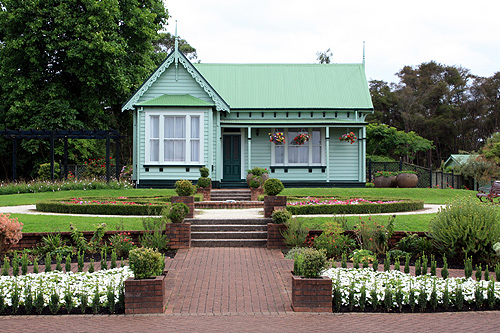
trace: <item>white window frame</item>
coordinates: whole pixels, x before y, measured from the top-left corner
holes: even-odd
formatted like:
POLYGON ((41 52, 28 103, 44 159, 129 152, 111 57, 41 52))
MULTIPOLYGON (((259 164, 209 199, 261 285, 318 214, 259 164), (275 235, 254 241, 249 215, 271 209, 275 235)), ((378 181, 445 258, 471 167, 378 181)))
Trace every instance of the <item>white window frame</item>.
POLYGON ((204 164, 204 111, 186 111, 179 109, 169 109, 168 111, 164 110, 145 110, 145 164, 164 165, 200 165, 204 164), (181 117, 185 117, 185 142, 184 161, 164 161, 164 145, 165 139, 164 134, 165 118, 170 116, 181 117), (151 122, 150 117, 159 116, 159 161, 151 161, 151 147, 150 128, 151 122), (191 117, 199 117, 199 138, 195 139, 199 141, 199 154, 198 161, 191 161, 191 117))
MULTIPOLYGON (((275 151, 276 145, 277 144, 271 143, 271 165, 274 166, 325 166, 325 151, 326 147, 325 132, 325 128, 315 127, 301 127, 299 128, 283 128, 283 133, 285 137, 284 152, 284 156, 283 163, 276 163, 276 155, 275 151), (288 131, 295 131, 303 128, 307 128, 307 133, 311 135, 311 139, 307 141, 304 145, 308 145, 309 149, 309 154, 308 163, 289 163, 288 156, 288 150, 291 145, 288 139, 288 131), (321 162, 317 163, 313 163, 313 146, 312 133, 313 129, 320 129, 321 147, 321 162)), ((276 128, 271 128, 273 134, 279 130, 276 128)))

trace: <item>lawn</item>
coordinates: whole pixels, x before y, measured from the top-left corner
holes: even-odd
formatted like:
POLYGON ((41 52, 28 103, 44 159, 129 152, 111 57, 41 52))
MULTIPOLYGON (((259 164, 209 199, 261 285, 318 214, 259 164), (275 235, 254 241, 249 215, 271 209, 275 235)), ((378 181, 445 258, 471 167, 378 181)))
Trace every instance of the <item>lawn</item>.
MULTIPOLYGON (((475 191, 443 189, 421 189, 413 188, 409 189, 391 188, 292 188, 283 190, 282 195, 293 196, 321 196, 346 198, 351 197, 358 197, 370 200, 379 199, 407 199, 422 200, 428 204, 443 204, 458 196, 462 197, 475 196, 475 191)), ((95 230, 94 225, 101 223, 106 223, 109 230, 115 230, 117 225, 122 224, 126 230, 143 230, 142 219, 138 218, 116 217, 57 216, 44 215, 12 214, 24 224, 23 232, 69 231, 69 223, 73 224, 80 230, 95 230)), ((49 199, 56 199, 92 197, 148 196, 175 195, 174 189, 125 189, 113 190, 108 189, 104 190, 80 190, 52 192, 0 195, 0 206, 26 205, 49 199)), ((396 218, 395 230, 412 231, 427 231, 429 221, 436 214, 419 214, 415 215, 403 215, 396 218)), ((307 218, 301 217, 309 228, 320 229, 323 223, 332 219, 327 217, 307 218)), ((388 216, 372 216, 371 218, 379 223, 386 224, 388 216)), ((344 217, 351 223, 355 223, 360 217, 344 217)))

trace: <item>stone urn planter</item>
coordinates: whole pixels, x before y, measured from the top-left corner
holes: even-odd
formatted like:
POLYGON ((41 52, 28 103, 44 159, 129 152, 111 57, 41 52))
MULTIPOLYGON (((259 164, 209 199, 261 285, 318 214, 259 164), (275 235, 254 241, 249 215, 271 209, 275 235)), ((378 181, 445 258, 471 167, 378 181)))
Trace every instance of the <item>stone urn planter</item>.
POLYGON ((384 188, 393 187, 391 186, 392 182, 391 177, 378 176, 380 177, 375 177, 373 181, 375 187, 380 188, 384 188))
POLYGON ((418 181, 418 177, 416 174, 410 173, 399 173, 397 177, 397 186, 401 188, 415 188, 417 185, 418 181))
POLYGON ((314 278, 306 278, 299 276, 292 275, 292 307, 295 312, 332 312, 332 280, 326 277, 314 278))
MULTIPOLYGON (((250 187, 250 183, 251 179, 255 176, 251 173, 248 173, 246 178, 247 186, 250 187)), ((269 175, 268 173, 264 173, 260 176, 262 179, 262 185, 268 178, 269 180, 269 175)))
POLYGON ((165 312, 166 300, 166 281, 167 270, 162 275, 144 279, 128 278, 125 282, 125 314, 138 314, 161 313, 165 312))
POLYGON ((171 199, 171 203, 183 203, 187 205, 189 209, 189 212, 186 218, 193 218, 194 216, 194 196, 172 196, 171 199))

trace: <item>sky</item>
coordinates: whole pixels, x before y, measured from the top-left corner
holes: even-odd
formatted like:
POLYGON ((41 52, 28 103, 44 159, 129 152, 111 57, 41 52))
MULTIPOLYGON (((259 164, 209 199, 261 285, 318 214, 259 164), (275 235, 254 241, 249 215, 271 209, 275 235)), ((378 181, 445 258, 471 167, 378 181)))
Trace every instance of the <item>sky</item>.
POLYGON ((363 42, 365 42, 366 68, 367 79, 383 80, 387 82, 399 82, 395 74, 405 66, 415 66, 432 60, 445 65, 456 65, 469 69, 472 74, 486 77, 500 71, 500 1, 490 0, 461 1, 437 0, 404 1, 400 0, 356 0, 352 1, 324 0, 254 0, 250 1, 232 0, 163 0, 170 16, 166 30, 175 33, 175 19, 179 35, 197 49, 198 59, 204 63, 315 63, 318 51, 332 50, 334 63, 361 63, 363 59, 363 42))

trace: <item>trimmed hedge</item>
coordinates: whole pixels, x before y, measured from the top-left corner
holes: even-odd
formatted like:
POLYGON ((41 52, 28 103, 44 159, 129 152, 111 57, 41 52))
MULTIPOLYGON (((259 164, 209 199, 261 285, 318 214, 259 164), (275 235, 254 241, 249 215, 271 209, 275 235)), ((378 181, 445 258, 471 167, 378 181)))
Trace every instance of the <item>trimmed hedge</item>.
POLYGON ((339 204, 335 205, 315 205, 293 206, 287 205, 287 210, 294 215, 319 214, 364 214, 387 213, 410 211, 414 211, 423 209, 424 203, 423 201, 416 201, 406 200, 402 202, 383 204, 370 204, 366 203, 353 205, 343 205, 339 204))
MULTIPOLYGON (((157 197, 138 197, 116 198, 88 197, 81 199, 87 201, 97 200, 102 201, 131 202, 137 203, 135 204, 87 204, 78 204, 62 203, 65 201, 70 201, 75 198, 51 200, 37 203, 36 208, 38 211, 68 214, 83 214, 106 215, 161 215, 161 209, 170 207, 171 196, 167 196, 157 197)), ((200 202, 203 197, 200 193, 195 196, 195 201, 200 202)))

